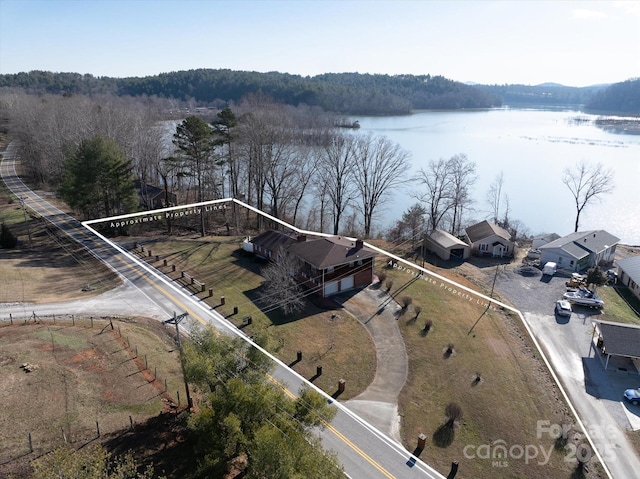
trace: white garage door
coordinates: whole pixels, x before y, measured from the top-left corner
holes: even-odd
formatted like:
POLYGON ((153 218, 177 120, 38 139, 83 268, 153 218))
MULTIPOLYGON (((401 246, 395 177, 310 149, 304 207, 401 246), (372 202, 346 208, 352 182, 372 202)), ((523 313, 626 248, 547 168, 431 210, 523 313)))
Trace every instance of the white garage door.
POLYGON ((354 286, 354 276, 351 276, 346 278, 342 279, 341 283, 341 287, 340 289, 341 291, 353 288, 354 286))
POLYGON ((324 290, 324 295, 327 296, 335 293, 338 292, 339 288, 338 289, 339 282, 337 281, 333 281, 335 282, 329 282, 325 283, 324 290))

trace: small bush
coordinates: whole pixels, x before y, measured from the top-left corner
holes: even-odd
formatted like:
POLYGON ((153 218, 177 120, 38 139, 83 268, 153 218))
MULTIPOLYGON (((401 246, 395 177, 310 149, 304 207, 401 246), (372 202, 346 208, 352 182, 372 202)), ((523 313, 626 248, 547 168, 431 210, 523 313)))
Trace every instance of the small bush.
POLYGON ((0 226, 0 247, 7 249, 15 248, 18 242, 17 238, 10 230, 8 226, 4 222, 0 226))
POLYGON ((404 296, 401 298, 401 302, 403 309, 407 309, 412 303, 413 301, 412 297, 408 296, 404 296))
POLYGON ((414 304, 414 310, 416 319, 421 313, 422 309, 422 307, 421 306, 416 304, 415 306, 414 304))
POLYGON ((428 331, 427 332, 431 329, 433 325, 433 321, 431 319, 427 319, 425 322, 424 331, 428 331))
POLYGON ((388 291, 389 293, 393 286, 393 281, 391 280, 387 280, 385 284, 386 288, 387 293, 388 291))
POLYGON ((450 402, 445 409, 445 416, 447 419, 447 424, 451 427, 463 417, 463 413, 462 409, 460 405, 454 402, 450 402))

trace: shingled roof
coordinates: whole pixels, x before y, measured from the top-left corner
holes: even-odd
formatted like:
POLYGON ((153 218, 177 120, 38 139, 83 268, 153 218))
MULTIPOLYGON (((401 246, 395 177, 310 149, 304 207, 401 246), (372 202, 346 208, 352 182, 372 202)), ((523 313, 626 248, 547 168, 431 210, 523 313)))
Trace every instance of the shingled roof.
POLYGON ((604 321, 595 321, 599 328, 603 339, 606 350, 606 354, 634 358, 640 358, 640 326, 631 324, 627 324, 604 321))
POLYGON ((287 246, 287 250, 296 256, 318 269, 324 269, 337 266, 364 259, 375 257, 376 253, 354 241, 339 236, 295 243, 287 246))
POLYGON ((484 221, 468 227, 465 230, 467 236, 472 243, 476 242, 493 235, 496 235, 508 241, 512 238, 509 232, 497 225, 484 220, 484 221))
POLYGON ((555 240, 540 247, 540 250, 559 248, 578 259, 587 256, 590 252, 599 253, 617 244, 621 240, 610 233, 603 230, 590 230, 592 231, 575 232, 555 240))
POLYGON ((278 231, 268 230, 254 237, 251 241, 254 245, 258 245, 266 249, 276 252, 279 248, 296 242, 295 234, 278 231))

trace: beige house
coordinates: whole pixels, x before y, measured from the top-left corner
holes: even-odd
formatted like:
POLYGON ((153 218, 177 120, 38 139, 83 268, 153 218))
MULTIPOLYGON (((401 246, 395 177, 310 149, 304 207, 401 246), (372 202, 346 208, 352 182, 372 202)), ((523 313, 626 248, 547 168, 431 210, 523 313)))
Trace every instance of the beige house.
POLYGON ((499 226, 486 220, 466 228, 465 235, 467 242, 471 247, 471 254, 478 256, 511 257, 514 253, 514 242, 511 241, 511 234, 507 231, 499 226))
POLYGON ((425 246, 427 250, 434 253, 443 260, 458 259, 467 259, 471 253, 471 249, 469 245, 463 241, 447 232, 437 229, 425 239, 425 246))

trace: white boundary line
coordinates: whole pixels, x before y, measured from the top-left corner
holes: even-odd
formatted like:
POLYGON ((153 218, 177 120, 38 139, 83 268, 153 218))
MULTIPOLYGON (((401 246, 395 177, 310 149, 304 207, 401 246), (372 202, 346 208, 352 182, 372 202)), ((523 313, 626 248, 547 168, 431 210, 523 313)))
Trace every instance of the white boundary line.
MULTIPOLYGON (((517 314, 534 344, 561 393, 609 479, 613 479, 611 474, 564 388, 532 331, 520 311, 492 298, 417 265, 370 244, 365 242, 367 247, 398 262, 406 265, 421 272, 493 304, 517 314)), ((140 216, 150 216, 160 213, 183 209, 190 209, 231 202, 248 209, 297 233, 325 237, 332 237, 333 235, 300 229, 245 203, 234 198, 226 198, 185 205, 165 208, 99 219, 85 221, 81 224, 94 234, 132 260, 152 275, 175 291, 177 291, 192 303, 192 298, 153 271, 139 260, 89 226, 93 224, 132 218, 140 216)), ((199 303, 194 303, 236 335, 240 337, 265 354, 272 360, 290 371, 302 381, 312 387, 344 412, 365 426, 399 452, 413 456, 401 445, 364 420, 300 375, 267 351, 257 345, 214 310, 205 310, 199 303)), ((443 476, 416 457, 416 464, 424 465, 429 472, 443 476)), ((345 236, 346 239, 354 240, 356 239, 345 236)))

